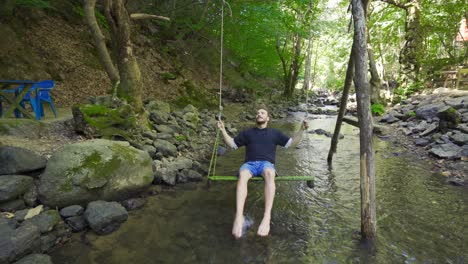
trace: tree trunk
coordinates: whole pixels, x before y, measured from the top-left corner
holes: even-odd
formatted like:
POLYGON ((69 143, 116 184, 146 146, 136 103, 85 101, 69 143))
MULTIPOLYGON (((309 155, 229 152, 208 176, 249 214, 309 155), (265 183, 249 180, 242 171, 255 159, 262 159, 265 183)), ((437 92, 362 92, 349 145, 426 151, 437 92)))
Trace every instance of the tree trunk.
POLYGON ((360 132, 360 179, 361 201, 361 232, 363 240, 373 240, 376 235, 375 187, 375 172, 373 142, 372 138, 373 134, 373 126, 370 108, 370 100, 367 77, 367 73, 368 65, 366 44, 367 40, 366 35, 366 23, 365 8, 361 0, 352 0, 352 12, 354 23, 354 30, 353 49, 355 52, 354 60, 355 66, 355 74, 354 81, 357 94, 357 103, 360 132))
POLYGON ((421 12, 421 0, 409 0, 406 6, 406 19, 405 26, 406 30, 405 35, 405 43, 400 55, 399 61, 401 65, 402 80, 402 84, 407 86, 418 81, 419 73, 421 65, 420 59, 423 52, 423 34, 421 30, 420 18, 421 12))
POLYGON ((347 68, 344 86, 342 95, 338 114, 334 132, 331 142, 330 150, 329 151, 327 161, 330 168, 332 167, 332 161, 333 155, 336 151, 341 127, 344 116, 346 112, 347 101, 349 96, 349 92, 353 78, 354 74, 354 62, 353 58, 355 55, 354 49, 351 49, 351 52, 347 68))
POLYGON ((371 73, 370 86, 371 103, 375 104, 380 103, 382 101, 380 97, 380 91, 382 88, 382 81, 379 75, 377 68, 376 63, 373 52, 373 49, 370 43, 371 42, 368 42, 367 47, 368 56, 369 60, 370 72, 371 73))
POLYGON ((130 30, 130 17, 124 5, 124 0, 113 0, 110 9, 113 24, 115 24, 116 31, 114 35, 115 37, 114 41, 117 43, 117 55, 116 53, 118 67, 120 76, 120 84, 117 89, 117 96, 125 99, 134 106, 134 110, 138 114, 144 113, 144 109, 142 101, 142 91, 143 89, 140 70, 133 51, 133 44, 130 38, 131 33, 130 30))
POLYGON ((96 0, 84 0, 84 8, 85 18, 91 31, 98 53, 99 58, 113 86, 117 84, 119 80, 119 74, 113 63, 105 42, 105 38, 100 29, 95 16, 95 8, 96 0))
POLYGON ((285 77, 285 83, 284 96, 288 98, 292 98, 298 79, 299 72, 302 62, 301 53, 302 43, 302 39, 299 34, 295 33, 293 39, 293 49, 291 61, 287 75, 285 77))

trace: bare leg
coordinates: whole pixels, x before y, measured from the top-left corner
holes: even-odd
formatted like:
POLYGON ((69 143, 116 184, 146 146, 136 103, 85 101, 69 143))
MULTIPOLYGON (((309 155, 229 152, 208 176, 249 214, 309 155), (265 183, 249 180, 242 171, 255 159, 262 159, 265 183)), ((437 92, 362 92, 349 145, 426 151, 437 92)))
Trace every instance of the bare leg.
POLYGON ((275 171, 271 169, 268 168, 264 170, 263 175, 265 182, 265 187, 264 191, 265 195, 265 207, 264 216, 257 233, 260 236, 266 236, 269 234, 270 228, 271 212, 273 204, 275 193, 275 171))
POLYGON ((234 222, 232 232, 235 238, 240 238, 242 235, 242 229, 244 221, 244 214, 243 216, 244 207, 248 191, 248 182, 252 175, 249 170, 242 170, 239 175, 239 179, 237 183, 236 200, 236 213, 234 222))

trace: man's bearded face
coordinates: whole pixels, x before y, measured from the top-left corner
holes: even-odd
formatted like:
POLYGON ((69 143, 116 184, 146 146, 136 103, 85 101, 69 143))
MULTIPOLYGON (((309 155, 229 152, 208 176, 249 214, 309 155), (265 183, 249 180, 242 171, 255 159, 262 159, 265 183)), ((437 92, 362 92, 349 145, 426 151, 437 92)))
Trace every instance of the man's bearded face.
POLYGON ((268 113, 267 111, 263 109, 260 109, 257 111, 256 120, 257 125, 261 125, 267 123, 269 120, 268 113))

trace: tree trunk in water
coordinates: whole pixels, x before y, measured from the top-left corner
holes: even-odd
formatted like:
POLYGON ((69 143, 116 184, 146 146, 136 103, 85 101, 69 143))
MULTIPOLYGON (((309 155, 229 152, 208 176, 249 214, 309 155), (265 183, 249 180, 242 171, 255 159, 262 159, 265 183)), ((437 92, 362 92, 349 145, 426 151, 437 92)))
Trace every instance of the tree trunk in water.
POLYGON ((358 115, 360 131, 360 179, 361 201, 361 232, 363 240, 373 240, 376 235, 375 186, 375 172, 373 142, 372 138, 373 134, 373 126, 370 108, 370 100, 367 77, 367 73, 368 65, 366 44, 367 40, 366 35, 366 24, 365 7, 361 0, 352 0, 352 12, 354 23, 354 30, 353 49, 355 53, 354 59, 355 67, 355 74, 354 81, 357 94, 357 99, 358 115))
POLYGON ((370 87, 371 103, 375 104, 380 103, 382 101, 380 97, 380 91, 382 88, 382 81, 379 75, 377 68, 376 63, 373 52, 373 49, 370 43, 367 44, 367 49, 369 61, 370 70, 371 76, 370 83, 370 87))
POLYGON ((401 84, 407 86, 418 81, 419 73, 421 65, 420 59, 423 52, 423 35, 421 29, 420 19, 421 11, 420 0, 410 0, 406 6, 406 19, 405 26, 406 30, 405 35, 405 44, 401 52, 399 60, 401 67, 401 71, 403 79, 401 84))
POLYGON ((96 0, 84 0, 84 9, 85 17, 89 27, 95 43, 99 58, 113 86, 116 85, 119 80, 119 74, 113 63, 105 42, 105 38, 102 33, 97 22, 95 15, 95 8, 96 0))
POLYGON ((336 151, 341 127, 344 115, 345 115, 348 97, 349 97, 349 92, 353 78, 354 74, 354 62, 353 58, 356 54, 352 48, 347 68, 344 86, 342 95, 338 114, 334 132, 331 142, 330 150, 329 151, 327 161, 330 168, 332 167, 332 161, 333 155, 336 151))

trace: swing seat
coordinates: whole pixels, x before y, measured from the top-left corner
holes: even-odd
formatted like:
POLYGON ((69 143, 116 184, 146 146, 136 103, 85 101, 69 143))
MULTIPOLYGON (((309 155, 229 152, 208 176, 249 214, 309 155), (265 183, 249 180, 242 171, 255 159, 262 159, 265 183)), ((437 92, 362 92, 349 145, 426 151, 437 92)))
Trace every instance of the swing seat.
MULTIPOLYGON (((315 177, 311 176, 277 176, 274 181, 313 181, 315 177)), ((214 176, 210 176, 206 177, 210 180, 217 181, 236 181, 239 179, 238 176, 220 176, 212 175, 214 176)), ((258 181, 262 181, 265 179, 262 177, 253 177, 249 180, 258 181)))

